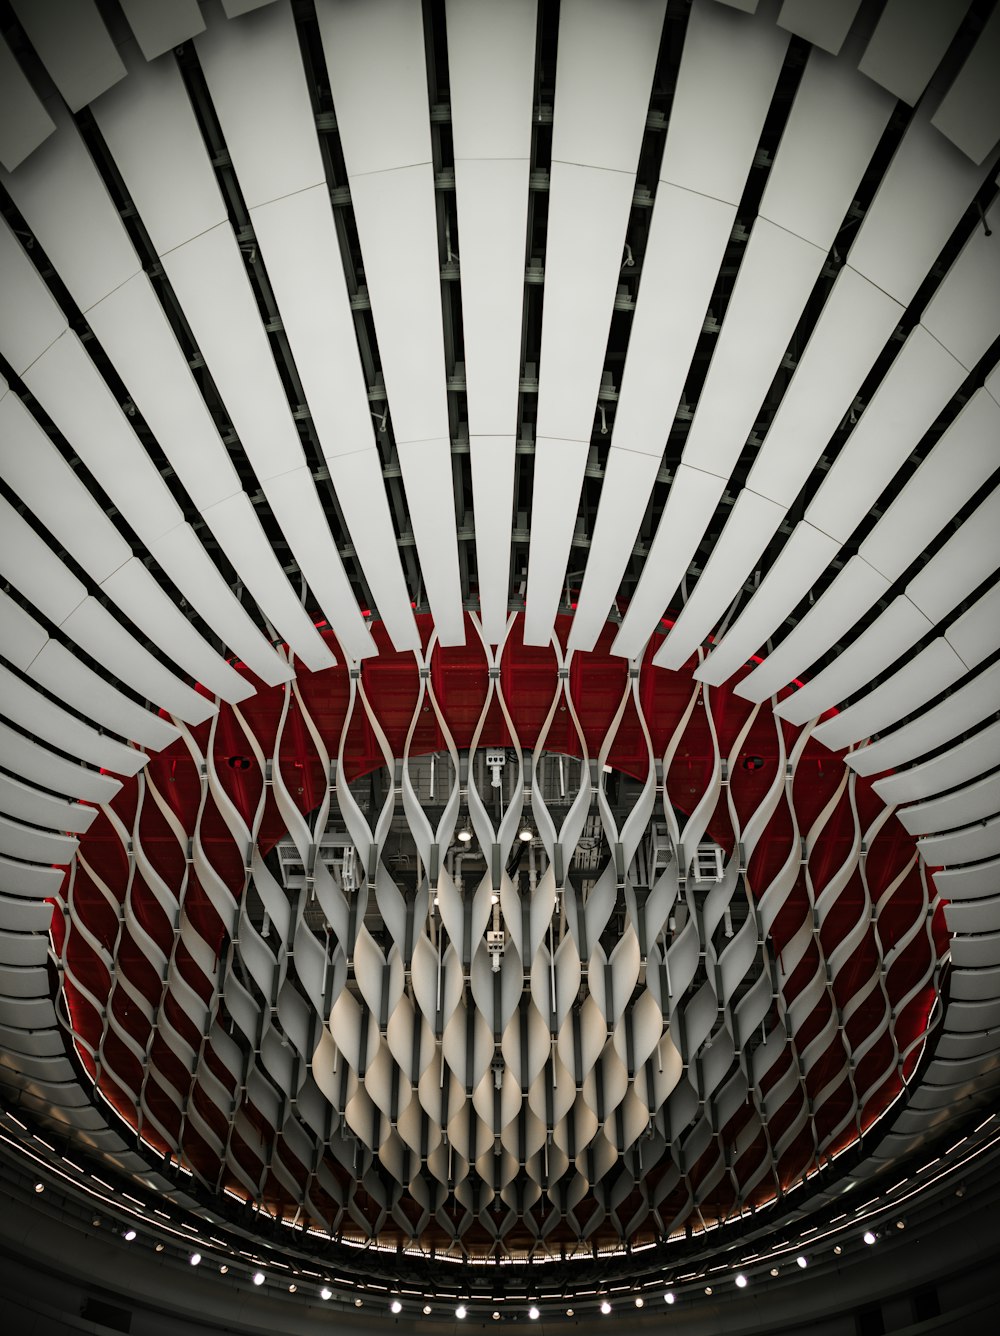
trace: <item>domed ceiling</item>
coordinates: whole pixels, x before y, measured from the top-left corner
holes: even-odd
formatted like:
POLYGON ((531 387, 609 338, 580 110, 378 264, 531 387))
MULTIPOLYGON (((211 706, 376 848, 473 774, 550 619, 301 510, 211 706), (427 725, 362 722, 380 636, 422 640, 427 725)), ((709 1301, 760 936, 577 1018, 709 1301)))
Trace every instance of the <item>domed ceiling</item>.
POLYGON ((390 1251, 426 1290, 439 1260, 495 1289, 497 1268, 549 1263, 559 1297, 594 1288, 594 1260, 634 1283, 830 1211, 854 1183, 880 1184, 963 1129, 994 1087, 1000 1017, 1000 372, 1000 210, 996 202, 1000 12, 993 5, 683 0, 321 0, 176 4, 12 2, 3 19, 0 137, 0 1062, 5 1144, 36 1157, 38 1137, 158 1230, 177 1211, 215 1231, 203 1248, 265 1247, 286 1271, 390 1251))

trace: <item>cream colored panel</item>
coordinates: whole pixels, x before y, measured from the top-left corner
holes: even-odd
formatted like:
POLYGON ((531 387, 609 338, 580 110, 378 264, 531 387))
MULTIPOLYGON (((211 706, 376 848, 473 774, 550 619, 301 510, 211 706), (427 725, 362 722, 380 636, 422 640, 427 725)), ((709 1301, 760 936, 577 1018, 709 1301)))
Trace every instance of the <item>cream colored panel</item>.
POLYGON ((996 75, 1000 62, 1000 13, 995 8, 985 22, 965 63, 933 114, 932 123, 975 163, 982 163, 991 152, 1000 138, 1000 87, 996 75))
POLYGON ((931 560, 910 582, 906 590, 907 595, 928 618, 936 623, 995 571, 1000 563, 1000 488, 996 488, 981 504, 931 560))
POLYGON ((834 54, 840 49, 846 39, 852 23, 860 7, 860 0, 784 0, 778 19, 780 25, 804 39, 834 54))
POLYGON ((97 803, 109 803, 121 787, 121 782, 113 777, 65 759, 0 722, 0 751, 3 755, 5 768, 34 783, 61 794, 65 794, 97 803))
POLYGON ((13 0, 13 7, 30 41, 71 110, 79 111, 106 89, 124 77, 126 72, 110 35, 105 27, 94 0, 13 0))
POLYGON ((13 170, 54 131, 54 123, 32 87, 5 40, 0 37, 0 164, 8 170, 13 170))
POLYGON ((927 86, 962 22, 969 7, 969 0, 887 0, 859 64, 858 69, 910 105, 915 105, 927 86))
POLYGON ((968 668, 975 668, 1000 647, 1000 583, 983 595, 976 603, 951 625, 945 633, 945 638, 968 668))
POLYGON ((897 811, 898 818, 908 832, 916 836, 955 828, 990 818, 1000 810, 1000 770, 988 777, 933 801, 902 808, 897 811))
POLYGON ((975 734, 931 760, 876 781, 874 788, 885 803, 901 803, 929 797, 967 782, 995 767, 1000 756, 1000 721, 975 734))
POLYGON ((98 814, 97 808, 63 800, 6 775, 0 775, 0 810, 8 815, 31 824, 53 830, 75 833, 86 832, 98 814))
POLYGON ((198 0, 171 0, 165 4, 160 0, 121 0, 122 8, 145 59, 150 61, 176 47, 204 29, 204 22, 198 0))

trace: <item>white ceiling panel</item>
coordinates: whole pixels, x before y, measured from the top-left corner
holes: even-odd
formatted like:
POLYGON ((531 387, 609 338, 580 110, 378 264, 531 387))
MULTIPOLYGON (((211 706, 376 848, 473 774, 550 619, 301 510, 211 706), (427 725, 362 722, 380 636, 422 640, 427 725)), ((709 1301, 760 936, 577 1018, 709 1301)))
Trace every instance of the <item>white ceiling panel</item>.
POLYGON ((456 525, 450 437, 439 440, 426 440, 398 445, 398 454, 412 530, 420 560, 421 572, 441 644, 445 646, 464 644, 465 638, 461 585, 456 556, 456 525))
POLYGON ((653 659, 659 667, 678 669, 685 663, 722 617, 735 594, 734 575, 742 570, 746 576, 753 569, 781 521, 785 508, 745 488, 739 494, 721 537, 713 548, 705 568, 673 627, 653 659))
POLYGON ((204 22, 198 0, 171 0, 167 5, 160 0, 121 0, 121 6, 145 60, 150 61, 181 44, 204 29, 204 22))
POLYGON ((50 640, 27 670, 30 678, 66 704, 95 723, 152 751, 161 750, 180 736, 178 729, 167 721, 136 704, 76 658, 61 644, 50 640))
POLYGON ((23 860, 65 866, 71 861, 78 847, 78 841, 74 838, 46 831, 36 830, 0 815, 0 853, 23 860))
POLYGON ((848 632, 850 628, 889 587, 889 582, 858 557, 854 557, 846 565, 840 575, 760 666, 736 688, 736 693, 746 699, 761 702, 799 675, 848 632))
POLYGON ((304 456, 297 432, 260 318, 236 239, 227 220, 163 257, 164 266, 246 453, 261 483, 302 465, 304 456))
POLYGON ((834 241, 864 173, 895 107, 894 97, 858 72, 848 52, 838 58, 814 47, 809 56, 770 170, 758 214, 827 251, 834 241))
POLYGON ((848 754, 845 761, 860 775, 872 775, 916 759, 946 744, 958 734, 974 727, 995 712, 1000 694, 1000 663, 991 667, 910 723, 881 738, 875 743, 848 754))
POLYGON ((904 308, 873 284, 846 265, 840 271, 778 407, 747 480, 747 487, 789 507, 810 475, 815 464, 852 405, 860 387, 903 314, 904 308))
POLYGON ((1000 583, 988 591, 969 609, 949 627, 945 634, 945 638, 968 668, 975 668, 1000 647, 1000 583))
POLYGON ((63 459, 16 395, 11 393, 0 399, 0 474, 20 500, 25 503, 98 584, 130 558, 131 553, 127 544, 92 497, 83 482, 63 459))
POLYGON ((353 659, 360 659, 375 652, 375 647, 340 560, 309 467, 303 465, 297 469, 271 479, 265 491, 271 510, 285 535, 292 553, 319 604, 334 630, 346 654, 353 659))
POLYGON ((142 269, 119 215, 74 124, 58 98, 47 100, 46 107, 56 124, 56 132, 13 172, 0 174, 0 179, 82 312, 142 269))
POLYGON ((4 655, 10 663, 25 673, 48 640, 47 632, 27 613, 5 593, 0 590, 0 646, 4 655))
POLYGON ((897 804, 929 797, 968 782, 995 768, 1000 751, 1000 722, 996 722, 925 763, 905 769, 878 781, 872 786, 885 803, 897 804))
POLYGON ((789 537, 777 560, 771 566, 749 603, 710 655, 694 672, 695 679, 719 686, 762 646, 801 600, 837 554, 840 544, 809 524, 800 523, 789 537))
POLYGON ((860 5, 860 0, 783 0, 778 22, 783 27, 826 51, 837 54, 846 39, 860 5))
POLYGON ((17 375, 23 375, 42 353, 56 341, 67 328, 66 318, 50 294, 31 261, 5 220, 0 219, 0 284, 4 297, 0 310, 0 350, 17 375))
POLYGON ((17 511, 4 499, 0 497, 0 576, 9 581, 53 623, 58 627, 87 596, 86 588, 72 573, 17 511))
POLYGON ((524 295, 523 290, 528 200, 529 161, 526 157, 512 160, 457 160, 455 166, 457 207, 461 250, 461 284, 466 386, 470 434, 496 436, 514 433, 517 422, 524 295))
POLYGON ((756 418, 826 257, 824 250, 759 217, 748 241, 684 449, 683 462, 728 478, 755 424, 756 418))
POLYGON ((67 331, 23 374, 24 383, 142 541, 148 543, 183 521, 183 514, 155 466, 136 437, 127 418, 73 331, 67 331))
POLYGON ((139 559, 133 557, 102 582, 102 588, 134 624, 193 678, 230 703, 236 703, 254 694, 254 688, 218 655, 195 630, 185 613, 171 600, 139 559))
POLYGON ((11 722, 39 740, 101 768, 126 776, 134 775, 143 768, 149 758, 145 753, 128 747, 96 731, 50 701, 0 665, 0 712, 11 722))
POLYGON ((985 778, 932 801, 901 808, 895 813, 906 830, 914 836, 955 829, 976 821, 987 819, 1000 811, 1000 770, 985 778))
POLYGON ((973 826, 918 840, 917 847, 928 866, 952 866, 956 864, 976 862, 1000 854, 1000 818, 990 821, 984 821, 973 826))
POLYGON ((108 803, 121 788, 121 780, 66 759, 0 722, 0 749, 4 757, 4 767, 25 779, 60 794, 65 794, 96 803, 108 803))
POLYGON ((758 22, 712 0, 695 0, 690 14, 659 179, 736 205, 741 197, 787 49, 788 35, 768 21, 758 22))
POLYGON ((985 499, 961 527, 909 583, 905 593, 927 617, 936 623, 960 601, 966 597, 1000 566, 1000 487, 985 499))
POLYGON ((849 254, 849 264, 897 300, 908 305, 976 192, 985 174, 931 126, 926 106, 922 103, 913 117, 868 210, 849 254))
POLYGON ((872 691, 846 709, 819 725, 812 735, 834 751, 883 731, 918 709, 964 676, 968 670, 954 651, 942 638, 932 642, 872 691))
POLYGON ((723 481, 714 475, 689 467, 682 463, 675 474, 661 520, 646 560, 640 580, 612 647, 613 653, 630 658, 638 657, 675 595, 693 554, 706 530, 724 489, 723 481))
POLYGON ((252 504, 243 491, 203 511, 206 522, 265 617, 311 671, 318 671, 336 662, 293 590, 264 534, 252 504))
POLYGON ((490 645, 498 644, 503 637, 508 611, 510 560, 510 543, 515 465, 515 442, 513 437, 469 436, 472 465, 473 503, 477 541, 477 562, 483 634, 490 645))
POLYGON ((895 580, 1000 466, 1000 407, 981 389, 974 394, 883 515, 859 549, 860 556, 889 579, 895 580))
POLYGON ((800 726, 861 689, 909 650, 920 639, 932 629, 932 623, 903 595, 899 595, 876 620, 825 668, 802 687, 779 704, 775 711, 779 717, 800 726))
POLYGON ((630 174, 553 162, 550 180, 545 282, 539 373, 537 435, 590 443, 615 297, 620 275, 634 183, 630 174))
POLYGON ((1000 200, 995 200, 985 217, 985 222, 974 227, 968 240, 921 316, 921 324, 958 359, 967 370, 972 370, 986 352, 1000 331, 1000 256, 985 228, 994 234, 1000 226, 1000 200))
POLYGON ((735 218, 735 206, 661 182, 656 195, 621 385, 614 411, 612 446, 661 458, 709 306, 735 218))
POLYGON ((79 111, 105 90, 125 76, 126 71, 111 36, 104 24, 94 0, 13 0, 13 7, 36 52, 71 110, 79 111))
POLYGON ((326 181, 295 23, 287 0, 281 0, 232 26, 217 14, 195 45, 245 201, 249 209, 326 181))
POLYGON ((528 595, 525 608, 524 639, 526 644, 545 645, 549 643, 554 619, 567 577, 567 556, 570 550, 589 447, 585 443, 538 437, 535 443, 533 486, 528 573, 528 595))
POLYGON ((453 148, 456 164, 463 159, 527 159, 530 155, 534 89, 537 0, 508 0, 501 6, 489 0, 446 0, 447 33, 453 148))
POLYGON ((918 326, 910 335, 831 468, 806 513, 807 521, 844 543, 965 379, 966 371, 939 343, 918 326))
POLYGON ((665 0, 620 0, 611 7, 602 0, 579 0, 560 8, 552 144, 552 162, 587 165, 634 174, 637 168, 666 6, 665 0))
POLYGON ((982 163, 995 147, 1000 136, 1000 82, 995 75, 1000 65, 1000 12, 995 8, 986 20, 971 52, 932 116, 932 124, 975 163, 982 163))
POLYGON ((188 602, 235 656, 242 660, 261 680, 272 686, 290 679, 293 675, 287 664, 265 639, 222 576, 189 524, 182 524, 146 545, 169 579, 185 596, 188 602))
POLYGON ((169 57, 147 64, 132 42, 122 48, 129 67, 129 77, 94 104, 92 111, 157 253, 161 256, 228 219, 226 208, 177 63, 169 57))
POLYGON ((911 106, 915 105, 926 88, 960 26, 969 6, 969 0, 887 0, 858 66, 859 70, 911 106))
POLYGON ((88 310, 88 323, 116 368, 145 422, 149 426, 195 505, 201 510, 241 491, 240 481, 186 361, 146 274, 138 273, 88 310))
POLYGON ((585 576, 570 630, 569 645, 571 649, 592 650, 605 624, 616 595, 660 466, 660 458, 649 453, 618 449, 613 444, 608 456, 598 510, 593 531, 585 576))
MULTIPOLYGON (((374 447, 353 453, 340 455, 329 461, 330 476, 367 584, 379 614, 395 647, 400 650, 419 648, 420 640, 400 561, 397 542, 388 506, 380 456, 374 447)), ((406 450, 422 451, 428 443, 421 443, 406 450)))
POLYGON ((54 130, 54 123, 11 51, 5 39, 0 36, 0 164, 8 170, 13 170, 41 144, 54 130))
POLYGON ((66 801, 42 790, 5 775, 0 775, 0 810, 8 815, 35 825, 54 830, 76 833, 86 832, 98 814, 97 808, 66 801))
POLYGON ((318 0, 316 8, 348 176, 382 172, 404 166, 432 163, 423 19, 421 8, 407 0, 370 0, 362 5, 348 0, 318 0), (373 68, 379 71, 377 80, 371 77, 373 68))
POLYGON ((177 677, 137 641, 96 599, 89 597, 61 624, 61 630, 98 662, 104 664, 117 679, 174 716, 191 724, 201 723, 216 713, 218 709, 211 698, 194 690, 177 677))

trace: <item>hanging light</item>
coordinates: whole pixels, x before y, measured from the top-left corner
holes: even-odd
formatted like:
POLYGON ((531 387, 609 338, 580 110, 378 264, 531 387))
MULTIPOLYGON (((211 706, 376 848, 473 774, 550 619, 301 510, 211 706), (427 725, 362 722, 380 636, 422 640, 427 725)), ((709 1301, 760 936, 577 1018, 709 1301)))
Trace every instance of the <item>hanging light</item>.
POLYGON ((457 839, 463 843, 468 844, 473 838, 473 832, 470 825, 467 824, 457 832, 457 839))
POLYGON ((671 1305, 675 1303, 675 1295, 670 1290, 664 1294, 664 1300, 666 1303, 671 1305))
POLYGON ((601 1302, 600 1309, 603 1315, 608 1315, 611 1311, 611 1303, 606 1299, 601 1302))
POLYGON ((259 1287, 264 1284, 265 1278, 264 1273, 258 1271, 253 1274, 252 1280, 254 1285, 259 1287))
POLYGON ((737 1287, 742 1289, 747 1287, 748 1283, 747 1277, 741 1273, 735 1277, 735 1283, 737 1287))
POLYGON ((459 1304, 455 1310, 455 1316, 460 1320, 464 1320, 467 1315, 467 1310, 465 1304, 459 1304))
POLYGON ((402 1304, 398 1299, 394 1299, 390 1305, 391 1311, 395 1314, 399 1314, 402 1310, 402 1304))
POLYGON ((332 1291, 328 1287, 324 1287, 320 1292, 321 1299, 325 1301, 329 1300, 332 1296, 332 1291))
POLYGON ((518 832, 518 837, 522 842, 527 843, 531 841, 534 837, 534 833, 530 825, 525 824, 518 832))
POLYGON ((539 1310, 535 1305, 529 1308, 528 1316, 532 1320, 536 1320, 539 1318, 540 1314, 539 1310))

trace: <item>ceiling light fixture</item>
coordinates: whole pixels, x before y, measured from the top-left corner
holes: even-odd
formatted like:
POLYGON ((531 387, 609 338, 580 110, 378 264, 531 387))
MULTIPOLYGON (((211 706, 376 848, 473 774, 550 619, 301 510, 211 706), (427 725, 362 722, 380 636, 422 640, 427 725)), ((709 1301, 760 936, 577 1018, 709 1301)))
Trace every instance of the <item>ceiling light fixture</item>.
POLYGON ((871 1230, 864 1232, 863 1239, 864 1243, 869 1246, 875 1244, 876 1240, 876 1236, 871 1230))
POLYGON ((219 1269, 220 1273, 224 1275, 228 1273, 229 1269, 228 1264, 221 1264, 219 1269))
POLYGON ((432 1309, 430 1305, 424 1305, 423 1310, 422 1309, 424 1316, 432 1314, 432 1309))
POLYGON ((455 1310, 455 1316, 460 1320, 464 1320, 467 1315, 467 1310, 465 1304, 459 1304, 455 1310))
POLYGON ((390 1305, 391 1311, 395 1314, 399 1314, 402 1310, 402 1304, 398 1299, 394 1299, 390 1305))
POLYGON ((196 1252, 190 1256, 189 1261, 190 1265, 197 1266, 201 1263, 202 1258, 200 1253, 196 1252))
POLYGON ((642 1308, 644 1305, 644 1299, 640 1296, 635 1297, 635 1306, 638 1308, 642 1308))
POLYGON ((609 1301, 605 1300, 601 1303, 600 1307, 601 1313, 605 1315, 610 1314, 611 1310, 611 1305, 609 1301))
POLYGON ((37 1193, 42 1193, 44 1190, 44 1183, 39 1182, 34 1185, 34 1191, 37 1193))
POLYGON ((318 1294, 321 1299, 333 1299, 333 1290, 328 1290, 325 1284, 318 1294))
POLYGON ((131 1242, 137 1237, 137 1233, 134 1228, 130 1228, 125 1231, 123 1237, 126 1241, 131 1242))
POLYGON ((254 1285, 259 1287, 264 1284, 265 1278, 264 1273, 258 1271, 253 1274, 252 1279, 254 1285))
POLYGON ((473 838, 473 832, 470 826, 467 824, 457 832, 458 840, 466 844, 470 843, 473 838))
POLYGON ((527 843, 531 841, 534 837, 534 833, 531 827, 526 824, 519 831, 518 836, 521 841, 527 843))
POLYGON ((804 1269, 807 1267, 808 1263, 807 1259, 804 1255, 799 1255, 796 1259, 797 1264, 799 1268, 804 1269))
POLYGON ((528 1316, 532 1320, 536 1320, 539 1318, 540 1314, 539 1310, 535 1305, 529 1308, 528 1316))
POLYGON ((675 1295, 670 1290, 664 1294, 664 1300, 667 1304, 671 1304, 671 1305, 675 1303, 675 1295))
POLYGON ((294 1282, 288 1285, 288 1292, 293 1293, 297 1292, 297 1286, 294 1282))
POLYGON ((712 1296, 713 1290, 710 1285, 705 1287, 705 1291, 704 1291, 707 1296, 712 1296))
POLYGON ((744 1274, 740 1273, 735 1278, 735 1283, 737 1287, 742 1289, 747 1287, 748 1283, 748 1279, 744 1274))

